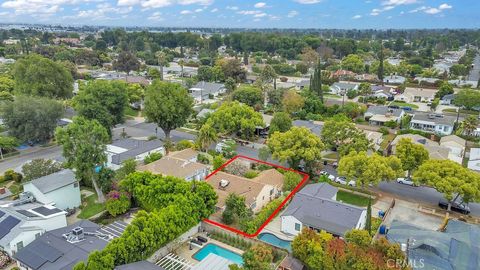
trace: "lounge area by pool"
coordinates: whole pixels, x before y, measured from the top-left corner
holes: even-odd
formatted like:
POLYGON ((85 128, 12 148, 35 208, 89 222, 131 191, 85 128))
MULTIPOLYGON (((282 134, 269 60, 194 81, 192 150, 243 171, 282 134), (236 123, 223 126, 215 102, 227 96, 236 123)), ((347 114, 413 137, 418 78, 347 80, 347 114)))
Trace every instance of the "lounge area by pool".
POLYGON ((277 247, 291 251, 291 242, 289 241, 283 240, 274 235, 270 233, 261 233, 258 237, 258 239, 269 244, 274 246, 277 247))
POLYGON ((202 261, 204 259, 210 254, 214 254, 224 258, 234 263, 239 265, 243 265, 243 260, 242 256, 234 252, 219 246, 215 244, 209 243, 193 255, 193 258, 198 261, 202 261))

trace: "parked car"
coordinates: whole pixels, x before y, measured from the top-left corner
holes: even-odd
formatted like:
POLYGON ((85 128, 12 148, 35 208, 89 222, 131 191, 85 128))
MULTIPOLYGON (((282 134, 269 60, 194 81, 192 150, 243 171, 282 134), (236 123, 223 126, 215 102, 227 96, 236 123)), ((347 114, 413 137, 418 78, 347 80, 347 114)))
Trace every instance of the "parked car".
POLYGON ((336 161, 332 163, 332 166, 335 170, 338 166, 338 161, 337 163, 336 161))
POLYGON ((336 177, 333 175, 328 175, 328 179, 332 181, 336 181, 335 180, 336 177))
POLYGON ((396 180, 397 182, 398 183, 411 186, 418 186, 418 184, 414 183, 414 181, 410 178, 406 177, 408 178, 399 178, 396 180))
POLYGON ((347 185, 354 187, 356 186, 356 182, 353 180, 352 180, 348 182, 346 178, 342 176, 338 176, 340 177, 336 177, 334 181, 335 182, 340 184, 347 185))
MULTIPOLYGON (((453 201, 455 202, 451 202, 451 210, 454 211, 464 214, 467 214, 467 216, 470 212, 470 207, 462 202, 453 201)), ((440 208, 444 209, 448 209, 448 205, 449 203, 447 200, 443 199, 441 200, 440 200, 438 204, 440 208)))

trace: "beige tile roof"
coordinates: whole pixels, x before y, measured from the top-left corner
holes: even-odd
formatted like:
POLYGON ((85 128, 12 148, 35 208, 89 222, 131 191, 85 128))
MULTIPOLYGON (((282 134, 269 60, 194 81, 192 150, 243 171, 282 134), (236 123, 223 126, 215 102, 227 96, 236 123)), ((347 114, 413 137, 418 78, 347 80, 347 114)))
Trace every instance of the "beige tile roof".
POLYGON ((146 165, 138 167, 138 171, 148 171, 157 174, 168 175, 177 177, 182 178, 190 177, 198 173, 196 172, 202 170, 209 168, 207 166, 199 163, 193 162, 188 162, 188 161, 169 156, 161 158, 161 159, 146 165))
POLYGON ((209 183, 215 190, 219 198, 218 197, 217 207, 223 207, 225 204, 225 200, 229 193, 233 193, 245 197, 246 205, 251 205, 264 187, 265 187, 265 184, 258 182, 242 177, 219 171, 207 179, 207 183, 209 183), (226 180, 230 182, 226 188, 220 188, 220 180, 226 180))
POLYGON ((276 187, 280 189, 283 187, 284 179, 284 175, 275 169, 270 169, 268 170, 262 171, 258 176, 252 179, 252 180, 256 182, 263 183, 276 187))
POLYGON ((172 152, 168 155, 171 157, 177 158, 179 159, 188 160, 190 159, 198 156, 198 152, 196 150, 189 148, 179 151, 172 152))

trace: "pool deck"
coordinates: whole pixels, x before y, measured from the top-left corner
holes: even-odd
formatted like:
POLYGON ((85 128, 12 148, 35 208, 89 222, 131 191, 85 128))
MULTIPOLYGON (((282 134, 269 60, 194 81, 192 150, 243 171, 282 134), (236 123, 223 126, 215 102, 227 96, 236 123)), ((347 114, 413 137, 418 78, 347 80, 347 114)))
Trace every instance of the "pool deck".
POLYGON ((196 260, 193 257, 193 255, 208 244, 214 244, 223 248, 227 249, 240 255, 241 255, 245 252, 244 251, 213 239, 205 236, 205 234, 203 233, 199 233, 194 236, 194 237, 201 236, 208 238, 208 242, 206 243, 201 247, 195 246, 197 245, 192 245, 192 250, 189 249, 190 245, 188 241, 182 244, 175 252, 177 255, 187 260, 193 264, 196 264, 200 262, 196 260))
POLYGON ((281 216, 283 212, 281 212, 260 232, 263 233, 270 233, 278 237, 279 239, 289 241, 293 241, 293 240, 295 236, 294 235, 286 234, 281 231, 281 216))

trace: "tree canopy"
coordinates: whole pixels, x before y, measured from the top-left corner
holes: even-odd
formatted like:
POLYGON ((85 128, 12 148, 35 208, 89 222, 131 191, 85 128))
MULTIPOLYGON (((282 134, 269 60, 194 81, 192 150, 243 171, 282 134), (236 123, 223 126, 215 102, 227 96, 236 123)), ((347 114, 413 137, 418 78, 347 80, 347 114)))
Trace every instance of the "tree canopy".
POLYGON ((273 133, 267 143, 272 153, 272 158, 284 162, 286 161, 291 167, 295 168, 299 166, 301 161, 304 161, 308 166, 317 160, 321 159, 321 152, 324 150, 325 146, 321 139, 319 138, 308 129, 303 127, 292 127, 291 129, 283 133, 277 132, 273 133))
POLYGON ((25 96, 17 96, 13 102, 6 102, 2 109, 2 116, 4 123, 8 128, 9 134, 17 138, 22 142, 28 141, 37 142, 46 142, 52 137, 58 121, 63 115, 63 106, 58 102, 49 98, 25 96))
POLYGON ((480 102, 480 91, 471 89, 461 89, 456 95, 454 101, 455 105, 466 108, 466 109, 470 110, 477 106, 479 106, 480 102))
POLYGON ((270 124, 269 131, 270 135, 278 131, 279 132, 285 132, 289 130, 292 126, 292 120, 289 114, 284 112, 278 112, 274 114, 270 124))
POLYGON ((412 139, 406 138, 402 138, 396 146, 396 156, 401 160, 403 169, 408 171, 408 176, 410 176, 412 172, 416 169, 427 160, 429 159, 429 152, 421 145, 413 143, 412 139))
POLYGON ((193 98, 188 93, 186 89, 179 84, 155 80, 147 89, 145 97, 145 115, 147 120, 155 123, 164 131, 166 139, 170 141, 170 131, 182 126, 186 123, 188 118, 193 112, 193 98))
POLYGON ((429 160, 425 162, 417 169, 413 175, 413 179, 418 182, 425 184, 434 188, 439 192, 444 194, 445 198, 451 202, 461 196, 463 202, 476 202, 480 201, 480 174, 463 167, 462 165, 450 160, 429 160))
POLYGON ((24 181, 28 181, 52 174, 59 171, 63 169, 63 165, 60 163, 52 160, 46 159, 34 159, 27 163, 22 166, 22 172, 24 181))
POLYGON ((110 139, 107 130, 96 120, 89 120, 83 117, 75 117, 72 123, 63 128, 59 127, 56 131, 56 138, 58 143, 62 145, 63 155, 66 160, 65 166, 75 169, 76 178, 80 180, 86 185, 93 185, 97 192, 99 201, 103 201, 103 194, 100 189, 95 180, 95 168, 104 164, 108 160, 105 153, 106 145, 110 139))
POLYGON ((357 151, 357 152, 370 150, 371 146, 371 142, 367 139, 366 134, 359 130, 351 120, 341 115, 333 117, 325 122, 323 127, 321 136, 326 145, 331 148, 337 149, 341 156, 343 156, 353 151, 357 151))
POLYGON ((339 163, 338 170, 339 175, 345 176, 350 180, 355 180, 357 184, 363 187, 369 184, 378 185, 379 182, 384 181, 389 181, 401 176, 402 176, 403 172, 400 160, 394 156, 384 157, 375 153, 369 156, 365 151, 359 153, 353 151, 341 158, 339 163))
POLYGON ((95 80, 96 81, 89 82, 78 94, 73 100, 73 105, 79 116, 85 117, 87 119, 96 120, 104 126, 110 134, 110 129, 117 124, 124 122, 124 112, 128 102, 127 95, 127 87, 126 83, 119 81, 95 80))
POLYGON ((12 73, 15 79, 15 90, 17 93, 29 95, 50 97, 51 98, 68 98, 72 96, 73 88, 73 79, 71 74, 64 66, 49 59, 36 54, 32 54, 21 59, 16 62, 12 73))

